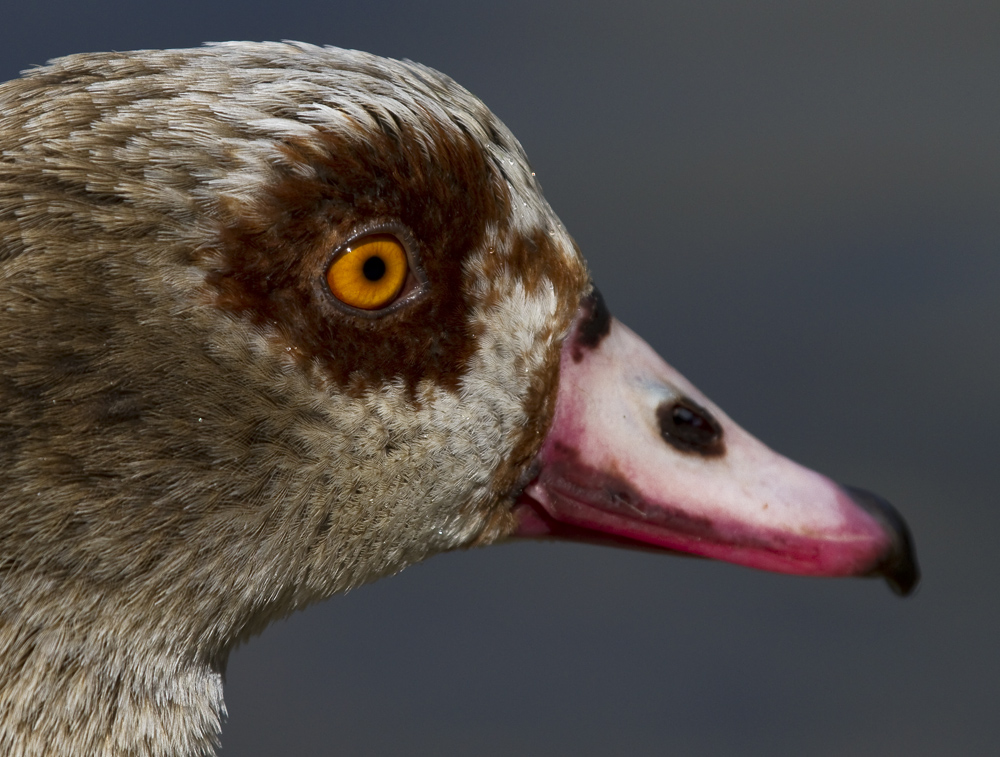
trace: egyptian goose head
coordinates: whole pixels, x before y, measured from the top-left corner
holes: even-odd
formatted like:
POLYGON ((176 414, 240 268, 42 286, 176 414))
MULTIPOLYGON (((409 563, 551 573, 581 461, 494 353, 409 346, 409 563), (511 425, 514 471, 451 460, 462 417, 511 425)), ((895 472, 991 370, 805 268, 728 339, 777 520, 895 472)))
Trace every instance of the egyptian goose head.
POLYGON ((199 755, 213 752, 223 710, 221 675, 229 650, 273 619, 443 551, 525 537, 584 539, 688 553, 778 571, 827 576, 882 574, 900 594, 914 587, 918 575, 907 529, 893 509, 873 495, 844 488, 779 456, 752 438, 608 312, 579 252, 547 204, 516 139, 478 100, 446 77, 421 65, 309 45, 232 43, 198 49, 70 56, 0 86, 0 479, 0 752, 21 755, 199 755))

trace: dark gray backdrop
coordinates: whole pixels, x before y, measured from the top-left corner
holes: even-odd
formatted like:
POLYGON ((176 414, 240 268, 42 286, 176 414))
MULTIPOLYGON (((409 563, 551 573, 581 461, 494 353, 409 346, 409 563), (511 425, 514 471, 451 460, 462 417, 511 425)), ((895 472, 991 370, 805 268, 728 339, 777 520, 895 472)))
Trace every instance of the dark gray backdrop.
POLYGON ((773 447, 838 479, 880 491, 899 506, 912 525, 926 579, 915 597, 900 602, 879 582, 798 579, 705 562, 582 546, 530 544, 448 555, 280 622, 231 657, 222 755, 923 755, 1000 753, 997 563, 1000 358, 1000 4, 949 2, 546 2, 482 3, 286 2, 81 3, 25 2, 2 9, 1 78, 55 56, 81 51, 195 45, 206 40, 292 38, 415 59, 447 72, 484 99, 522 140, 551 202, 583 249, 612 309, 741 423, 773 447))

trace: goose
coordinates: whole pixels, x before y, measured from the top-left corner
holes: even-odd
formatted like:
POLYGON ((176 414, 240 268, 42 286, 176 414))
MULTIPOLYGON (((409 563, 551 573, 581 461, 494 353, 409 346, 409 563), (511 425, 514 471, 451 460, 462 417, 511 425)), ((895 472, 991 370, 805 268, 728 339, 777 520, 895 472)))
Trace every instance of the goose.
POLYGON ((0 748, 6 755, 142 755, 168 757, 214 754, 224 713, 222 677, 229 651, 276 618, 439 553, 518 538, 573 539, 689 554, 775 571, 818 576, 882 576, 898 594, 908 594, 920 578, 908 526, 888 503, 867 491, 845 488, 778 455, 744 431, 608 311, 576 246, 545 200, 520 144, 481 102, 446 76, 415 63, 308 44, 240 42, 191 49, 71 55, 0 86, 0 748))

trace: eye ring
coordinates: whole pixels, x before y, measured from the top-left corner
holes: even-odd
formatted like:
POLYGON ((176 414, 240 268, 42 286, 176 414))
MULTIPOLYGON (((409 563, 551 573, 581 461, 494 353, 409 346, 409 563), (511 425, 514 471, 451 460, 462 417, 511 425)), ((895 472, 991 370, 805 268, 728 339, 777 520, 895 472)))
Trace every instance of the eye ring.
POLYGON ((323 275, 323 288, 336 306, 352 314, 368 318, 380 317, 401 307, 420 295, 426 283, 426 279, 413 254, 414 247, 407 234, 394 228, 376 227, 355 235, 336 250, 327 263, 323 275))

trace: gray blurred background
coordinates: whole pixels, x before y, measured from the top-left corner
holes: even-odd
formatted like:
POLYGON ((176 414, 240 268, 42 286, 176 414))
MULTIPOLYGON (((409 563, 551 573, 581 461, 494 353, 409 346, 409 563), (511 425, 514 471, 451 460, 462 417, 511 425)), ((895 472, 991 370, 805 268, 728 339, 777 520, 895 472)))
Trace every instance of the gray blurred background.
POLYGON ((1 11, 0 78, 66 53, 145 47, 184 47, 219 39, 296 39, 415 59, 446 72, 484 99, 523 142, 552 204, 581 246, 613 311, 743 425, 774 448, 839 480, 876 490, 898 505, 912 526, 925 578, 916 596, 900 601, 879 581, 798 579, 713 563, 584 546, 526 543, 444 556, 280 622, 233 654, 228 671, 222 757, 269 755, 1000 755, 997 566, 1000 394, 1000 4, 896 2, 513 2, 286 2, 24 2, 1 11))

